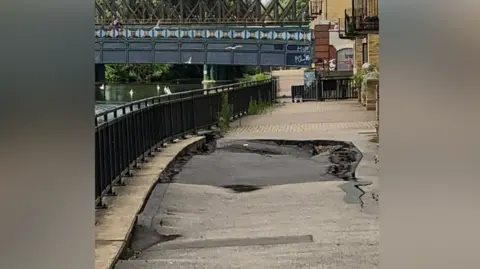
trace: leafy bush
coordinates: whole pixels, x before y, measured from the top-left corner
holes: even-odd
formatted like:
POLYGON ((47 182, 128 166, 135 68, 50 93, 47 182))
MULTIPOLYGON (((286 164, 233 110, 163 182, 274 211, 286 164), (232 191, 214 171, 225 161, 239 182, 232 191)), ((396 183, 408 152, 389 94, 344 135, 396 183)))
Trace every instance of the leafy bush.
POLYGON ((362 68, 361 70, 359 70, 354 74, 353 79, 355 86, 358 89, 360 89, 361 85, 362 85, 364 76, 364 72, 362 68))
POLYGON ((267 79, 267 75, 266 77, 265 73, 257 73, 256 75, 255 73, 254 80, 257 81, 265 80, 267 79))
POLYGON ((266 109, 272 105, 272 104, 261 100, 259 101, 254 100, 250 100, 247 112, 249 116, 250 115, 257 115, 265 112, 266 109))
POLYGON ((258 81, 265 80, 267 79, 267 75, 264 73, 257 73, 254 75, 253 76, 247 73, 248 74, 244 74, 243 78, 240 79, 241 82, 258 81))
POLYGON ((220 128, 222 132, 226 132, 230 127, 231 119, 233 116, 233 106, 229 104, 228 99, 228 93, 224 92, 222 95, 221 109, 218 116, 218 125, 220 128))
POLYGON ((107 82, 114 83, 120 83, 139 82, 141 83, 155 81, 162 81, 169 72, 171 68, 171 65, 165 64, 107 64, 105 73, 107 82))

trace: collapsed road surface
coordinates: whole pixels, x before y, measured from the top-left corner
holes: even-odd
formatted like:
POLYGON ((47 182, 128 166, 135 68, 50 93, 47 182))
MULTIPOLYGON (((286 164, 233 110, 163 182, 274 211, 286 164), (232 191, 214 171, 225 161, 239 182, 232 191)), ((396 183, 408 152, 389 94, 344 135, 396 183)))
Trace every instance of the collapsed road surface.
POLYGON ((177 168, 170 183, 158 183, 138 219, 129 250, 117 264, 115 269, 244 268, 252 269, 283 268, 371 269, 378 268, 378 230, 376 217, 362 212, 357 205, 344 203, 345 192, 339 187, 346 180, 354 180, 353 171, 362 155, 351 144, 324 142, 294 144, 286 141, 269 141, 227 140, 219 139, 215 150, 192 156, 181 168, 177 168))

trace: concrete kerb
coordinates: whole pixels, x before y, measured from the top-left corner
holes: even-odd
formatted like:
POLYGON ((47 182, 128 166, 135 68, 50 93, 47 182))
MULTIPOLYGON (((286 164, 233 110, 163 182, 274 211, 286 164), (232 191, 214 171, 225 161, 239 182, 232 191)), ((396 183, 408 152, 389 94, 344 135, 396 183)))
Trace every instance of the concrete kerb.
POLYGON ((132 232, 139 214, 144 208, 146 203, 159 179, 178 158, 184 155, 185 152, 202 147, 205 142, 205 137, 197 136, 190 136, 185 139, 169 145, 161 152, 150 158, 148 162, 149 166, 142 167, 140 171, 144 172, 140 175, 133 174, 128 180, 126 185, 118 188, 117 196, 111 197, 108 209, 98 209, 103 211, 102 212, 97 225, 95 225, 95 269, 113 269, 118 260, 131 239, 132 232), (152 170, 151 173, 145 173, 148 169, 152 170))

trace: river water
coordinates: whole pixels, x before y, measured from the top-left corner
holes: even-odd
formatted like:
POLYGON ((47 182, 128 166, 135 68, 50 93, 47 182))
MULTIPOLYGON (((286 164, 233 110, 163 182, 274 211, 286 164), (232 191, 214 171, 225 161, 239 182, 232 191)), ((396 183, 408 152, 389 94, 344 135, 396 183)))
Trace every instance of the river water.
MULTIPOLYGON (((202 89, 203 85, 199 83, 195 84, 143 84, 113 85, 105 85, 103 90, 99 85, 95 86, 95 102, 96 100, 95 112, 99 113, 109 109, 113 108, 122 104, 130 102, 164 94, 163 90, 165 86, 169 87, 172 93, 198 89, 202 89), (161 89, 157 91, 157 85, 161 89)), ((210 87, 217 86, 213 84, 208 86, 210 87)))

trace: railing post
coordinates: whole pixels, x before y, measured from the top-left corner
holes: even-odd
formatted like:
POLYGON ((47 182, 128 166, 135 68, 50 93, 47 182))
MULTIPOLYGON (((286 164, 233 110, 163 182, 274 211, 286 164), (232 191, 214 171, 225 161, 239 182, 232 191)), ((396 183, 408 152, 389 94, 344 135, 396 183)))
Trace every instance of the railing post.
MULTIPOLYGON (((121 171, 121 155, 119 151, 116 151, 120 149, 118 147, 117 149, 119 142, 119 128, 118 123, 113 125, 112 126, 112 134, 113 132, 112 138, 111 145, 112 143, 113 159, 113 174, 114 180, 116 175, 118 175, 118 181, 115 182, 115 185, 123 185, 121 171)), ((113 116, 115 119, 118 118, 118 110, 114 110, 113 116)))
POLYGON ((192 102, 192 106, 191 113, 193 124, 193 132, 196 136, 197 134, 197 125, 196 121, 195 104, 195 92, 192 91, 192 97, 191 95, 192 102))
POLYGON ((146 123, 147 123, 148 131, 148 140, 147 142, 148 154, 149 158, 154 156, 152 148, 156 146, 155 141, 155 126, 153 123, 153 118, 155 117, 153 108, 154 104, 154 99, 151 99, 151 104, 149 107, 149 100, 145 100, 146 109, 148 112, 146 123))
MULTIPOLYGON (((113 167, 112 162, 112 140, 110 135, 111 131, 111 126, 108 125, 105 127, 106 139, 104 139, 104 143, 108 145, 108 147, 106 151, 106 160, 105 168, 106 178, 108 181, 108 187, 106 195, 110 196, 114 196, 115 194, 112 189, 113 185, 113 180, 112 171, 113 167)), ((108 112, 104 117, 104 121, 108 121, 108 112)))
POLYGON ((124 133, 126 144, 122 146, 124 146, 124 152, 126 155, 124 160, 127 165, 126 177, 127 176, 131 176, 130 163, 131 165, 131 143, 130 130, 129 126, 130 126, 129 122, 130 116, 126 114, 126 107, 124 106, 122 110, 123 115, 125 122, 124 126, 125 128, 124 133))
POLYGON ((137 135, 136 133, 137 127, 134 120, 135 120, 135 115, 132 113, 134 109, 134 107, 132 103, 129 107, 130 115, 129 121, 129 125, 130 149, 131 158, 134 159, 132 168, 135 169, 139 167, 138 165, 137 154, 137 135))
MULTIPOLYGON (((218 114, 221 110, 222 96, 219 94, 218 89, 219 88, 215 88, 216 97, 218 101, 217 104, 217 112, 218 114)), ((215 119, 214 122, 216 121, 215 119)))
POLYGON ((172 137, 174 135, 173 114, 172 104, 171 99, 171 95, 168 95, 168 100, 170 115, 170 121, 171 133, 172 137))
POLYGON ((183 96, 180 96, 180 103, 181 117, 181 121, 182 133, 181 135, 182 139, 185 139, 186 137, 185 118, 184 104, 184 100, 183 96))
POLYGON ((140 138, 139 147, 142 155, 141 160, 142 162, 146 162, 147 161, 145 153, 146 147, 145 148, 145 143, 147 138, 147 134, 144 120, 144 116, 145 112, 143 111, 142 110, 141 103, 138 103, 137 105, 137 109, 139 110, 138 114, 140 118, 139 122, 140 138))

